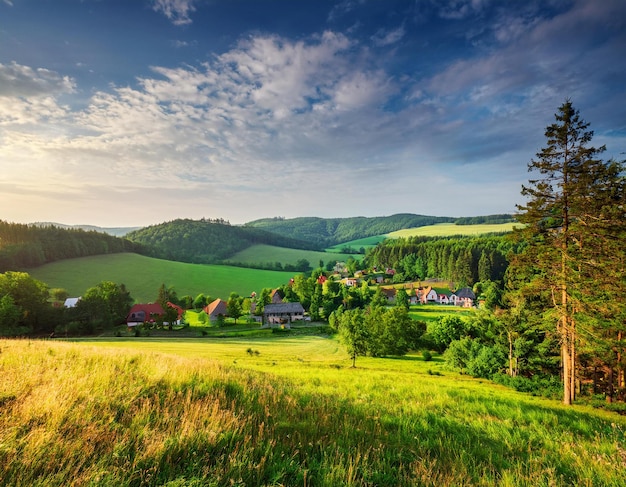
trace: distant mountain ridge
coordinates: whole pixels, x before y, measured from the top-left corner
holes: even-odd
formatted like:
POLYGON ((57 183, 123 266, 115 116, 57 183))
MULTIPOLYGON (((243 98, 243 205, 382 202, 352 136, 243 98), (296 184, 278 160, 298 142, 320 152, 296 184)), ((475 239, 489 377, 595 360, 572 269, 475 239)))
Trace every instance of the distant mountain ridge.
POLYGON ((54 222, 34 222, 29 224, 30 225, 40 227, 47 227, 52 226, 65 229, 78 229, 86 231, 94 231, 118 237, 122 237, 129 233, 143 227, 102 227, 91 225, 71 225, 54 222))

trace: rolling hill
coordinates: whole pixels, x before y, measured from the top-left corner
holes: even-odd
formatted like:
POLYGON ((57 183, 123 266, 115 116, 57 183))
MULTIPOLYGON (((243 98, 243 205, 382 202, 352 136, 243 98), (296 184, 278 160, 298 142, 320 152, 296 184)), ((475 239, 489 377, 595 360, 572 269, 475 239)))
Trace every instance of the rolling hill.
POLYGON ((160 258, 184 262, 209 264, 218 263, 255 244, 265 244, 280 247, 310 250, 316 249, 316 245, 287 236, 269 232, 258 228, 233 226, 223 221, 178 219, 173 221, 147 227, 131 232, 126 236, 129 240, 142 245, 148 250, 149 255, 160 258))
POLYGON ((315 243, 321 248, 330 247, 341 243, 372 236, 381 235, 405 228, 419 227, 438 223, 455 222, 453 217, 439 217, 409 214, 397 214, 392 216, 374 217, 333 218, 328 219, 312 217, 303 217, 290 219, 276 218, 262 219, 246 223, 245 227, 261 229, 277 234, 315 243))
POLYGON ((201 293, 217 298, 227 299, 231 291, 248 297, 252 291, 258 292, 265 287, 277 287, 288 282, 294 273, 241 268, 221 265, 202 265, 176 262, 158 259, 130 253, 114 254, 63 260, 28 270, 31 276, 44 282, 52 288, 62 288, 67 290, 71 296, 78 296, 105 279, 120 284, 124 283, 136 302, 152 302, 156 299, 159 286, 165 284, 174 288, 179 297, 186 295, 196 296, 201 293))

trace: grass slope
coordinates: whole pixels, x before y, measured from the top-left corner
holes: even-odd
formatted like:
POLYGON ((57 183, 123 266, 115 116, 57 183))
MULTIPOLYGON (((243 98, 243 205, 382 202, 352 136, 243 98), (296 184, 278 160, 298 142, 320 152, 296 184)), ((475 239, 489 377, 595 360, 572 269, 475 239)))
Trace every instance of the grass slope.
POLYGON ((418 356, 395 359, 358 358, 356 370, 348 367, 348 357, 334 338, 282 336, 252 340, 137 340, 72 343, 49 341, 0 341, 0 463, 1 485, 61 486, 148 485, 188 486, 272 485, 341 486, 389 485, 400 486, 515 486, 562 485, 623 486, 626 418, 578 406, 568 408, 555 402, 528 396, 487 383, 443 371, 439 362, 423 362, 418 356))
POLYGON ((356 249, 373 247, 388 238, 405 238, 415 236, 440 237, 446 237, 460 235, 478 235, 490 233, 510 232, 517 223, 512 223, 494 224, 484 224, 458 225, 454 223, 443 223, 419 227, 415 227, 396 231, 386 234, 350 241, 328 248, 327 251, 334 252, 339 252, 345 248, 356 249))
MULTIPOLYGON (((306 259, 310 263, 312 268, 317 268, 320 260, 325 264, 329 262, 346 261, 351 255, 349 254, 327 252, 311 251, 285 248, 261 244, 254 245, 235 254, 226 261, 253 264, 259 264, 280 262, 282 264, 296 264, 299 259, 306 259)), ((356 255, 352 255, 356 260, 362 258, 362 256, 356 255)))
POLYGON ((442 237, 460 235, 477 235, 490 233, 511 232, 514 226, 519 225, 519 223, 513 222, 508 223, 494 224, 458 225, 451 223, 444 223, 421 227, 411 228, 395 231, 386 235, 390 238, 403 238, 417 236, 429 236, 442 237))
POLYGON ((252 291, 258 292, 264 287, 276 287, 289 281, 294 273, 247 269, 228 266, 189 264, 151 258, 135 254, 124 253, 65 260, 30 269, 28 274, 48 284, 52 288, 64 288, 73 296, 79 296, 87 289, 104 280, 125 284, 131 295, 138 302, 151 302, 155 300, 159 286, 164 283, 168 286, 173 286, 179 296, 188 295, 196 296, 200 293, 226 299, 232 291, 244 296, 249 296, 252 291))

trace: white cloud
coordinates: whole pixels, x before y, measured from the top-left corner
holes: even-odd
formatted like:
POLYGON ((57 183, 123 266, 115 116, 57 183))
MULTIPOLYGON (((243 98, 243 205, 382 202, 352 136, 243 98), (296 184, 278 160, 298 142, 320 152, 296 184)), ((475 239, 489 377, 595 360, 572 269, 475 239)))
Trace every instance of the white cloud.
POLYGON ((186 25, 192 23, 191 15, 195 10, 195 5, 194 7, 195 0, 153 0, 153 7, 155 11, 163 13, 174 25, 186 25))
POLYGON ((380 47, 384 46, 388 46, 394 44, 398 42, 403 38, 406 33, 404 26, 401 26, 397 28, 392 30, 386 30, 382 29, 377 32, 372 38, 375 45, 380 47))
MULTIPOLYGON (((398 79, 381 67, 390 65, 373 57, 376 53, 346 35, 331 31, 293 41, 276 35, 252 35, 202 65, 156 66, 133 84, 94 92, 85 108, 70 109, 61 102, 77 89, 73 80, 54 72, 13 64, 0 66, 0 187, 13 187, 14 211, 49 197, 69 209, 71 201, 84 208, 83 220, 99 224, 86 210, 124 214, 125 221, 107 221, 107 225, 146 223, 150 206, 159 212, 160 221, 178 217, 224 217, 236 223, 271 215, 352 216, 365 213, 387 214, 403 211, 450 215, 446 201, 466 201, 458 214, 508 211, 514 207, 527 162, 542 141, 542 131, 556 107, 568 96, 599 85, 605 70, 594 69, 615 46, 597 43, 592 51, 571 53, 558 42, 558 31, 574 27, 585 37, 608 20, 598 15, 586 24, 580 22, 588 4, 581 1, 578 9, 542 22, 529 15, 504 33, 504 16, 488 27, 500 41, 489 49, 475 50, 472 56, 436 66, 439 71, 398 79), (387 188, 394 188, 390 199, 378 198, 387 188), (590 67, 581 78, 581 66, 590 67)), ((379 39, 401 39, 403 31, 380 31, 379 39)), ((0 195, 0 206, 8 208, 10 197, 0 195)), ((457 8, 480 9, 481 5, 464 3, 457 8)))
POLYGON ((74 81, 69 76, 62 76, 55 72, 44 68, 33 69, 33 68, 13 62, 9 64, 4 64, 0 63, 0 97, 32 97, 54 95, 73 92, 75 87, 74 81))

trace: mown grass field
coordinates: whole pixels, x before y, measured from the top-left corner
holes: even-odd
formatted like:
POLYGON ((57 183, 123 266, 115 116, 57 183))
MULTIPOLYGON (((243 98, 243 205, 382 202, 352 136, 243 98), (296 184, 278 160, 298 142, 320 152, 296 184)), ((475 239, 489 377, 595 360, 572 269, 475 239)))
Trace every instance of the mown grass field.
POLYGON ((510 232, 519 223, 511 222, 510 223, 496 224, 457 225, 452 223, 445 223, 421 227, 405 229, 389 233, 386 237, 393 238, 404 238, 416 236, 425 236, 442 237, 460 235, 477 235, 491 233, 510 232))
POLYGON ((388 234, 369 237, 355 240, 336 245, 327 249, 327 252, 339 252, 346 247, 357 251, 361 248, 366 248, 373 247, 388 238, 404 238, 416 236, 443 237, 461 235, 477 235, 491 233, 510 232, 517 223, 491 224, 457 225, 451 222, 433 225, 399 230, 388 234))
POLYGON ((140 339, 83 341, 76 343, 54 341, 0 340, 0 484, 7 486, 148 486, 462 486, 623 486, 626 460, 626 418, 580 406, 566 408, 557 402, 536 398, 443 370, 439 361, 424 362, 418 355, 394 359, 358 358, 356 370, 349 367, 350 360, 335 338, 274 336, 248 340, 213 339, 191 340, 140 339))
MULTIPOLYGON (((246 249, 235 254, 227 261, 254 264, 260 264, 280 262, 282 265, 289 264, 295 265, 299 260, 305 259, 309 262, 312 268, 318 267, 321 260, 325 266, 328 262, 345 261, 352 254, 345 254, 338 252, 323 252, 284 248, 268 245, 260 244, 251 246, 246 249)), ((355 254, 354 259, 360 259, 363 257, 355 254)))
POLYGON ((28 270, 31 276, 44 282, 52 288, 66 288, 71 296, 79 296, 87 289, 104 280, 125 284, 131 295, 138 302, 152 302, 156 299, 159 286, 164 283, 168 286, 173 286, 179 296, 190 295, 194 297, 201 293, 217 298, 227 299, 231 292, 236 292, 242 296, 249 296, 252 291, 260 292, 263 287, 276 287, 287 283, 294 273, 249 269, 229 266, 190 264, 151 258, 131 253, 123 253, 64 260, 28 270))

